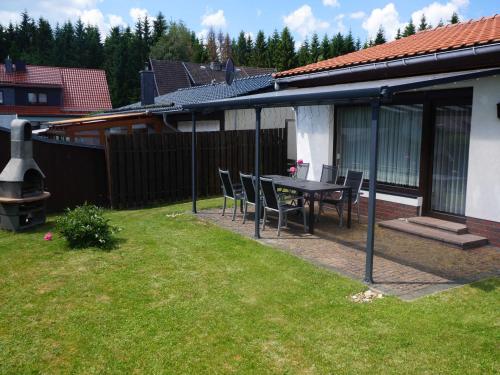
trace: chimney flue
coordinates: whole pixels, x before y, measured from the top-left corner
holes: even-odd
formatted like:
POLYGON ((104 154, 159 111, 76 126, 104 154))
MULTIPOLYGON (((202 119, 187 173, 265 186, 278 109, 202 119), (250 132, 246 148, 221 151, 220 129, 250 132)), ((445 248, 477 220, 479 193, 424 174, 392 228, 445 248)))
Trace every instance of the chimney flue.
POLYGON ((154 72, 148 69, 140 71, 141 94, 141 105, 150 105, 154 104, 155 94, 155 89, 154 72))

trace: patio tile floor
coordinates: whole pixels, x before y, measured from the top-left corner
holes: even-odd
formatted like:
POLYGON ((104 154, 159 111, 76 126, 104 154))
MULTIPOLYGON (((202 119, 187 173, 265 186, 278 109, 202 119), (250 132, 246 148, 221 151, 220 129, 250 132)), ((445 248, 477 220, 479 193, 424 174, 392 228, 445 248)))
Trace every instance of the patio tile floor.
MULTIPOLYGON (((500 249, 488 246, 473 250, 466 251, 428 240, 395 232, 377 226, 373 275, 375 283, 370 287, 385 294, 397 296, 404 300, 410 300, 487 277, 500 275, 500 249)), ((365 267, 365 257, 364 246, 366 238, 366 224, 362 221, 359 225, 353 217, 353 229, 339 228, 337 219, 332 213, 322 217, 321 222, 316 224, 315 235, 305 234, 301 225, 290 220, 287 228, 282 228, 281 237, 277 238, 276 227, 278 221, 272 218, 261 236, 260 242, 288 252, 320 266, 330 269, 349 277, 359 280, 363 280, 365 267)), ((198 216, 215 224, 253 239, 254 229, 253 212, 245 224, 242 224, 242 215, 239 211, 235 221, 231 221, 231 213, 221 217, 221 210, 202 210, 198 216)))

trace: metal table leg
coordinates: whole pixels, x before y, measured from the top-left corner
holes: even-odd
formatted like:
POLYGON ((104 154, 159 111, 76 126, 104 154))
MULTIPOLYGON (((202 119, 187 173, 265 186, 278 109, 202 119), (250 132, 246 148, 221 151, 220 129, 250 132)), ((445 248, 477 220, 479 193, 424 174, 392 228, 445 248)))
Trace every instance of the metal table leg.
POLYGON ((347 227, 350 228, 351 228, 352 220, 352 189, 351 187, 348 191, 348 218, 347 227))
POLYGON ((314 206, 315 202, 314 198, 314 194, 310 194, 309 199, 309 213, 308 222, 309 232, 310 234, 314 234, 314 223, 315 219, 314 214, 314 206))

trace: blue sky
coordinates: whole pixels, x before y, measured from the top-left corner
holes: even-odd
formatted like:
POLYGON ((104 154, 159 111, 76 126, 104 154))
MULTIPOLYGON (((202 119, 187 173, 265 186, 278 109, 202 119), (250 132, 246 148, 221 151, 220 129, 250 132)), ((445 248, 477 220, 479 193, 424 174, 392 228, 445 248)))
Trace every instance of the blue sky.
POLYGON ((25 0, 2 0, 0 6, 0 23, 6 24, 9 20, 17 21, 18 15, 23 9, 27 9, 32 16, 37 17, 41 15, 53 22, 62 22, 67 19, 76 20, 79 16, 85 22, 97 25, 105 33, 114 25, 133 25, 137 17, 147 14, 154 17, 160 9, 168 19, 177 20, 181 19, 193 30, 202 36, 210 26, 234 36, 242 30, 254 36, 260 28, 268 35, 275 29, 281 30, 286 24, 291 30, 298 44, 307 36, 316 31, 320 34, 352 31, 354 35, 364 41, 375 33, 379 25, 383 25, 389 39, 393 38, 398 27, 403 27, 411 17, 417 22, 423 11, 432 24, 436 24, 440 19, 448 19, 452 12, 456 11, 462 19, 471 19, 492 15, 500 11, 499 3, 494 0, 455 0, 433 1, 429 0, 389 1, 367 0, 363 1, 345 0, 254 0, 247 1, 225 0, 212 1, 208 0, 143 1, 125 0, 118 1, 104 0, 45 0, 41 1, 25 0))

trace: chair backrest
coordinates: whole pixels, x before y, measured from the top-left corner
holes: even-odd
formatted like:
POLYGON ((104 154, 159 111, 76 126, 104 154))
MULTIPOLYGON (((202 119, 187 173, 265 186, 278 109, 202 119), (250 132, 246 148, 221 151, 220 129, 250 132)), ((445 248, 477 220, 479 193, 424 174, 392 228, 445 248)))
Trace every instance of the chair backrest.
POLYGON ((296 175, 298 179, 307 179, 309 168, 310 164, 308 163, 297 164, 297 170, 296 175))
POLYGON ((353 203, 356 203, 358 200, 363 181, 363 172, 354 171, 352 170, 347 170, 347 175, 344 181, 344 186, 349 186, 352 188, 353 198, 353 203))
POLYGON ((279 209, 278 203, 278 199, 276 191, 275 186, 272 179, 264 178, 260 178, 260 184, 263 195, 264 201, 264 205, 267 207, 277 210, 279 209))
POLYGON ((320 181, 322 182, 334 184, 336 183, 338 170, 337 166, 326 165, 324 164, 323 163, 322 170, 320 181))
POLYGON ((251 175, 244 174, 240 172, 240 178, 244 193, 246 201, 255 204, 256 200, 256 194, 254 181, 254 177, 251 175))
POLYGON ((223 192, 224 196, 228 196, 229 197, 234 198, 234 192, 230 176, 229 171, 225 170, 223 170, 219 168, 219 173, 222 185, 223 192))

